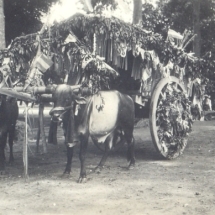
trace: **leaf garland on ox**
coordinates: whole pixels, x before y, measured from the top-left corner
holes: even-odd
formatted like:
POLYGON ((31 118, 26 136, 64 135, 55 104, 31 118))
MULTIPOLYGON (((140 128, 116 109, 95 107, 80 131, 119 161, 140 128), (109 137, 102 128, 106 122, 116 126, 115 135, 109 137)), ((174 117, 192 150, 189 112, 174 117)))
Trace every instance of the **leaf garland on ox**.
POLYGON ((181 154, 186 146, 187 144, 187 138, 189 134, 192 130, 192 116, 190 112, 190 102, 187 98, 182 92, 175 88, 174 84, 168 84, 162 91, 160 98, 158 102, 157 110, 156 114, 157 120, 156 122, 158 127, 158 137, 163 151, 170 159, 176 156, 177 153, 181 154))

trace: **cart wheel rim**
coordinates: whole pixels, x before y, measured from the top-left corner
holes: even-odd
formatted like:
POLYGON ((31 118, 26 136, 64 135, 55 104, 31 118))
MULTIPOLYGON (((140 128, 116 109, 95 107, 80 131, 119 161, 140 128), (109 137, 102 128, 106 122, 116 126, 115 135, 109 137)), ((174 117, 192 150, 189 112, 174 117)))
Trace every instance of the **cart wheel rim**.
POLYGON ((149 118, 150 126, 150 130, 152 138, 153 143, 156 149, 162 157, 169 159, 173 159, 177 157, 182 154, 187 144, 188 135, 191 130, 192 123, 190 111, 185 109, 182 105, 186 101, 188 105, 188 99, 186 98, 185 91, 184 87, 177 77, 168 77, 160 80, 154 90, 151 99, 149 118), (184 130, 180 129, 184 124, 184 130), (185 110, 187 114, 184 119, 185 110))

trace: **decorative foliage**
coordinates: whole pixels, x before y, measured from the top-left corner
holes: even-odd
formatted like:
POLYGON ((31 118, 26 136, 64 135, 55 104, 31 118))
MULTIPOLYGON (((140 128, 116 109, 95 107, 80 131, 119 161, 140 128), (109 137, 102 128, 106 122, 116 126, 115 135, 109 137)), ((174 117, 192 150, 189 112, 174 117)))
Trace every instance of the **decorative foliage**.
POLYGON ((143 59, 148 58, 146 53, 150 54, 150 59, 154 60, 150 52, 155 52, 158 57, 160 62, 165 66, 170 62, 181 67, 188 65, 192 68, 189 72, 193 73, 192 67, 196 59, 191 56, 180 47, 176 46, 171 42, 158 33, 151 32, 144 30, 138 26, 126 23, 114 17, 110 18, 97 15, 90 15, 76 14, 68 19, 51 27, 47 26, 38 33, 16 38, 11 44, 8 51, 14 66, 10 68, 14 70, 21 81, 24 77, 31 77, 30 73, 33 68, 30 67, 38 50, 48 57, 54 62, 54 67, 57 64, 54 59, 62 59, 62 66, 57 69, 50 67, 49 72, 44 75, 44 84, 53 83, 58 84, 62 82, 71 84, 74 83, 82 83, 90 85, 94 84, 94 92, 103 89, 109 89, 111 80, 116 74, 115 70, 123 64, 126 68, 126 59, 128 51, 132 51, 135 57, 141 54, 143 59), (95 55, 104 58, 104 62, 95 55), (74 77, 75 72, 79 74, 78 76, 74 77), (48 78, 46 74, 50 74, 48 78))
POLYGON ((161 93, 160 98, 158 102, 156 117, 157 117, 158 135, 159 140, 161 144, 163 151, 167 156, 165 156, 171 159, 178 156, 178 153, 181 154, 186 146, 187 142, 187 137, 191 131, 192 125, 192 117, 190 111, 190 101, 186 98, 184 93, 180 90, 173 84, 167 84, 163 89, 161 93))
MULTIPOLYGON (((162 34, 146 31, 139 27, 138 26, 126 23, 114 17, 110 18, 92 15, 84 15, 78 14, 69 19, 51 28, 52 35, 59 35, 60 31, 62 36, 64 31, 65 32, 71 31, 75 33, 77 37, 81 39, 83 42, 89 46, 90 51, 93 51, 93 35, 95 32, 97 36, 103 36, 108 39, 108 38, 113 39, 116 43, 125 44, 127 50, 130 50, 137 46, 145 50, 155 50, 159 56, 164 61, 171 61, 175 63, 183 61, 189 61, 193 62, 193 58, 182 49, 179 47, 174 47, 170 42, 166 41, 166 38, 162 34)), ((166 35, 167 37, 167 33, 168 29, 166 29, 166 35)))

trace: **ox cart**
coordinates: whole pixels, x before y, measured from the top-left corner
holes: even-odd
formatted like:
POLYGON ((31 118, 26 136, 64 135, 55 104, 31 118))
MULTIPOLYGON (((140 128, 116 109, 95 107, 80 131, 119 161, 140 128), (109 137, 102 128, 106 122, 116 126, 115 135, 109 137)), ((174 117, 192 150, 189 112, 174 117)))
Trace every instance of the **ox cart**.
MULTIPOLYGON (((132 97, 135 103, 135 116, 138 121, 145 118, 149 118, 149 126, 152 139, 154 146, 158 152, 163 158, 172 159, 176 158, 182 154, 187 144, 187 139, 189 134, 192 130, 192 116, 190 112, 190 102, 186 95, 186 88, 180 81, 177 77, 172 76, 160 79, 155 86, 150 96, 143 96, 138 92, 133 92, 127 91, 126 93, 132 97), (138 102, 142 99, 142 104, 137 103, 136 98, 138 98, 138 102)), ((118 143, 114 146, 116 150, 124 144, 124 142, 121 138, 118 143)), ((95 144, 100 150, 104 151, 104 146, 95 142, 95 144)))
MULTIPOLYGON (((37 33, 16 38, 6 52, 10 59, 10 68, 16 78, 11 86, 13 91, 6 89, 0 89, 1 94, 9 95, 28 102, 33 102, 38 101, 38 97, 35 93, 48 84, 56 84, 65 83, 71 85, 77 85, 82 89, 90 88, 92 93, 97 93, 102 90, 116 89, 129 95, 134 99, 137 118, 149 118, 150 129, 153 143, 159 154, 163 157, 169 159, 173 159, 182 154, 187 144, 187 140, 188 136, 191 131, 192 123, 190 111, 190 102, 187 96, 189 92, 190 86, 189 78, 192 73, 192 66, 196 60, 193 55, 184 51, 187 45, 193 38, 189 32, 185 32, 183 36, 173 31, 166 32, 165 36, 155 33, 146 31, 135 25, 128 24, 114 17, 110 18, 93 15, 76 14, 67 20, 53 26, 44 26, 42 30, 37 33)), ((9 80, 3 77, 5 83, 9 80)), ((9 86, 4 84, 2 87, 9 86)))
MULTIPOLYGON (((112 76, 104 76, 103 85, 101 83, 101 75, 99 84, 95 76, 91 73, 90 81, 94 87, 95 91, 99 89, 116 89, 132 97, 135 104, 135 115, 136 119, 149 118, 149 123, 153 144, 160 155, 164 158, 173 159, 182 154, 187 144, 187 139, 192 127, 192 117, 190 111, 190 104, 189 97, 191 85, 190 79, 196 60, 192 53, 186 53, 185 49, 194 37, 190 32, 186 31, 182 35, 170 29, 165 36, 146 31, 142 29, 138 26, 126 23, 114 17, 110 18, 92 15, 87 16, 81 14, 77 14, 59 25, 61 29, 67 29, 66 39, 87 45, 93 56, 97 58, 101 59, 118 73, 118 77, 112 79, 112 76)), ((94 59, 87 54, 81 54, 82 69, 94 59)), ((101 144, 95 144, 99 149, 104 150, 101 144)), ((123 136, 119 142, 118 147, 123 141, 123 136)), ((56 32, 57 27, 50 30, 56 32)), ((96 67, 103 67, 100 63, 96 67)))

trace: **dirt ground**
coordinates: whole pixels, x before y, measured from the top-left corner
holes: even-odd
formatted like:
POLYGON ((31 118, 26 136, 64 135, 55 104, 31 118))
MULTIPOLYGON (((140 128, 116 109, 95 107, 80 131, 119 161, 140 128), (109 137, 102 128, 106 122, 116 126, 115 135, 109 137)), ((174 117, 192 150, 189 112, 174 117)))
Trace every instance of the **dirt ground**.
POLYGON ((125 169, 127 165, 126 156, 126 147, 121 148, 119 151, 111 153, 102 172, 91 173, 90 170, 97 165, 102 155, 100 151, 90 142, 87 157, 88 182, 84 184, 77 184, 80 168, 80 163, 78 157, 79 147, 76 147, 71 176, 68 178, 61 178, 66 162, 66 152, 60 129, 58 138, 59 142, 58 146, 48 145, 48 154, 35 154, 35 144, 33 141, 29 142, 29 178, 26 182, 22 175, 23 171, 22 154, 22 142, 14 144, 14 152, 15 162, 12 166, 7 163, 6 167, 8 175, 0 178, 0 215, 56 215, 54 214, 63 215, 71 214, 80 215, 96 215, 100 214, 108 215, 112 214, 139 215, 182 215, 215 214, 215 158, 215 143, 214 139, 215 127, 215 121, 207 121, 203 122, 195 122, 192 133, 189 138, 189 143, 182 156, 175 160, 169 161, 159 159, 158 155, 153 146, 150 134, 149 129, 144 123, 140 124, 135 128, 136 150, 136 165, 134 169, 130 170, 125 169))

